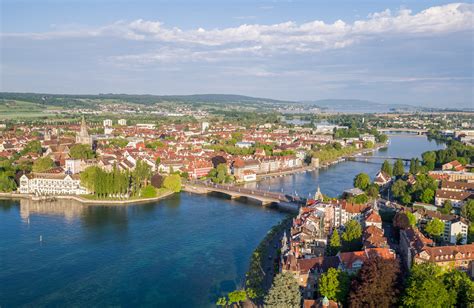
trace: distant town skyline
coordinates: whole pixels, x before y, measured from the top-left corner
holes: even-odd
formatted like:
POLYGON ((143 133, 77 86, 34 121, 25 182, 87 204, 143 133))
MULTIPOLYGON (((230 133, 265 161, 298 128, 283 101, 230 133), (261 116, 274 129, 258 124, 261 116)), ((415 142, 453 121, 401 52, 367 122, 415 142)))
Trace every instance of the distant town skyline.
POLYGON ((20 1, 4 0, 1 5, 1 60, 0 91, 76 94, 116 93, 164 95, 214 93, 236 94, 294 101, 326 99, 359 99, 390 104, 407 104, 438 107, 473 107, 474 4, 468 3, 454 3, 443 1, 324 1, 228 1, 140 1, 115 0, 93 1, 20 1))

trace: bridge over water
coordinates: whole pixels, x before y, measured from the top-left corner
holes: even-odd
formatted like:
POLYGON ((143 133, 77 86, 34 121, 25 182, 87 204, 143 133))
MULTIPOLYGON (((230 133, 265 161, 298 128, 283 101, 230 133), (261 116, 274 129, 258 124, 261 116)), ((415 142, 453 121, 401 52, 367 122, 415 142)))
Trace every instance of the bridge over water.
POLYGON ((196 193, 220 193, 228 196, 232 199, 245 198, 255 200, 259 202, 264 206, 274 204, 290 204, 296 206, 300 206, 306 204, 306 199, 291 195, 275 192, 247 188, 229 184, 218 184, 199 181, 185 182, 185 190, 196 193))
POLYGON ((365 160, 374 159, 393 160, 397 160, 399 159, 406 162, 410 162, 411 160, 412 159, 398 157, 382 156, 370 155, 366 156, 360 155, 354 155, 352 156, 348 156, 347 159, 355 159, 359 158, 365 160))
POLYGON ((398 134, 403 133, 410 134, 423 135, 428 133, 428 130, 424 129, 403 128, 378 128, 377 131, 381 133, 396 133, 398 134))

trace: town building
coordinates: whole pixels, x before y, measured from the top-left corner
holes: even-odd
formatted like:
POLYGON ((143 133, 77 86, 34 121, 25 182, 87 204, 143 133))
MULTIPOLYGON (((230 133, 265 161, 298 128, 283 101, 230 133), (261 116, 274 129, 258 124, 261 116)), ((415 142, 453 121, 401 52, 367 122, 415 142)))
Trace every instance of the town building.
POLYGON ((446 201, 450 201, 453 207, 461 208, 464 203, 468 200, 474 198, 474 196, 472 192, 466 191, 456 191, 450 190, 438 189, 436 190, 435 199, 435 205, 439 206, 443 206, 443 205, 446 201))
POLYGON ((82 117, 82 119, 79 133, 76 136, 76 143, 78 144, 82 144, 91 146, 92 144, 92 139, 88 132, 86 123, 84 117, 82 117))
POLYGON ((383 171, 379 171, 376 175, 374 181, 374 183, 381 187, 385 187, 389 185, 391 183, 392 179, 387 173, 383 171))
POLYGON ((448 270, 453 269, 466 272, 471 278, 474 278, 474 244, 466 244, 468 245, 444 246, 438 246, 434 247, 424 246, 414 257, 414 263, 417 264, 428 262, 435 263, 435 264, 448 270))
POLYGON ((31 173, 22 175, 19 180, 20 185, 19 188, 19 192, 23 194, 31 194, 39 196, 64 195, 80 195, 88 193, 87 189, 81 186, 79 176, 75 174, 67 174, 62 172, 60 173, 31 173))
POLYGON ((444 231, 442 236, 442 240, 446 243, 454 244, 459 243, 465 244, 467 240, 469 221, 457 215, 447 214, 443 214, 438 211, 423 210, 419 209, 414 211, 415 216, 420 225, 424 225, 433 219, 436 218, 444 223, 444 231))
POLYGON ((113 123, 111 119, 105 119, 103 122, 103 126, 106 127, 111 127, 113 123))

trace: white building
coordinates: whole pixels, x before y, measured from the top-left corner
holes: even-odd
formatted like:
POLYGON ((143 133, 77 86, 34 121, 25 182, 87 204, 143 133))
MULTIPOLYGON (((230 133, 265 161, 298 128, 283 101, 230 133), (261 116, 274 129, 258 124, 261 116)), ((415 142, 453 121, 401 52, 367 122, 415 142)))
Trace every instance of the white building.
POLYGON ((368 134, 361 134, 360 136, 360 140, 364 141, 368 141, 373 143, 374 144, 376 143, 376 139, 374 135, 368 134))
POLYGON ((112 121, 111 119, 105 119, 103 122, 103 126, 106 127, 111 127, 113 122, 112 121))
POLYGON ((204 133, 209 129, 209 122, 202 122, 201 127, 201 132, 204 133))
POLYGON ((444 240, 452 244, 456 244, 459 235, 461 238, 461 244, 466 244, 467 242, 468 227, 468 223, 461 218, 456 218, 456 219, 449 221, 445 221, 444 240))
POLYGON ((118 122, 118 124, 122 126, 126 126, 127 124, 127 120, 125 119, 119 119, 118 122))
POLYGON ((20 184, 19 191, 23 194, 46 195, 79 195, 88 193, 87 189, 80 185, 80 177, 76 174, 72 175, 61 173, 31 173, 27 175, 22 175, 20 178, 20 184))
POLYGON ((107 126, 105 127, 104 128, 104 134, 107 135, 111 135, 114 130, 111 126, 107 126))
POLYGON ((65 170, 72 174, 76 174, 82 171, 81 160, 77 159, 69 159, 65 160, 65 170))

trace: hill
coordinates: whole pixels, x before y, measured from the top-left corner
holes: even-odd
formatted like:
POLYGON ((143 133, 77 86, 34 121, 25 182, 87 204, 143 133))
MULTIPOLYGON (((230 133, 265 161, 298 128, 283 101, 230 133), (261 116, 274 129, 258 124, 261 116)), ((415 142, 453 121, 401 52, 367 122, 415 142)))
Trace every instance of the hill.
POLYGON ((76 107, 93 107, 94 103, 101 102, 120 103, 120 102, 144 105, 148 105, 173 102, 178 103, 182 103, 197 104, 201 103, 218 104, 236 103, 241 104, 257 104, 276 105, 292 103, 293 102, 239 95, 221 94, 207 94, 185 95, 142 95, 120 94, 77 95, 65 94, 26 93, 0 92, 0 99, 7 100, 13 100, 33 103, 52 106, 76 107))
POLYGON ((348 99, 324 99, 315 101, 305 102, 311 104, 316 105, 323 109, 330 111, 350 113, 364 113, 385 112, 394 111, 394 110, 413 111, 421 108, 409 105, 395 104, 387 104, 369 101, 368 100, 348 99))

